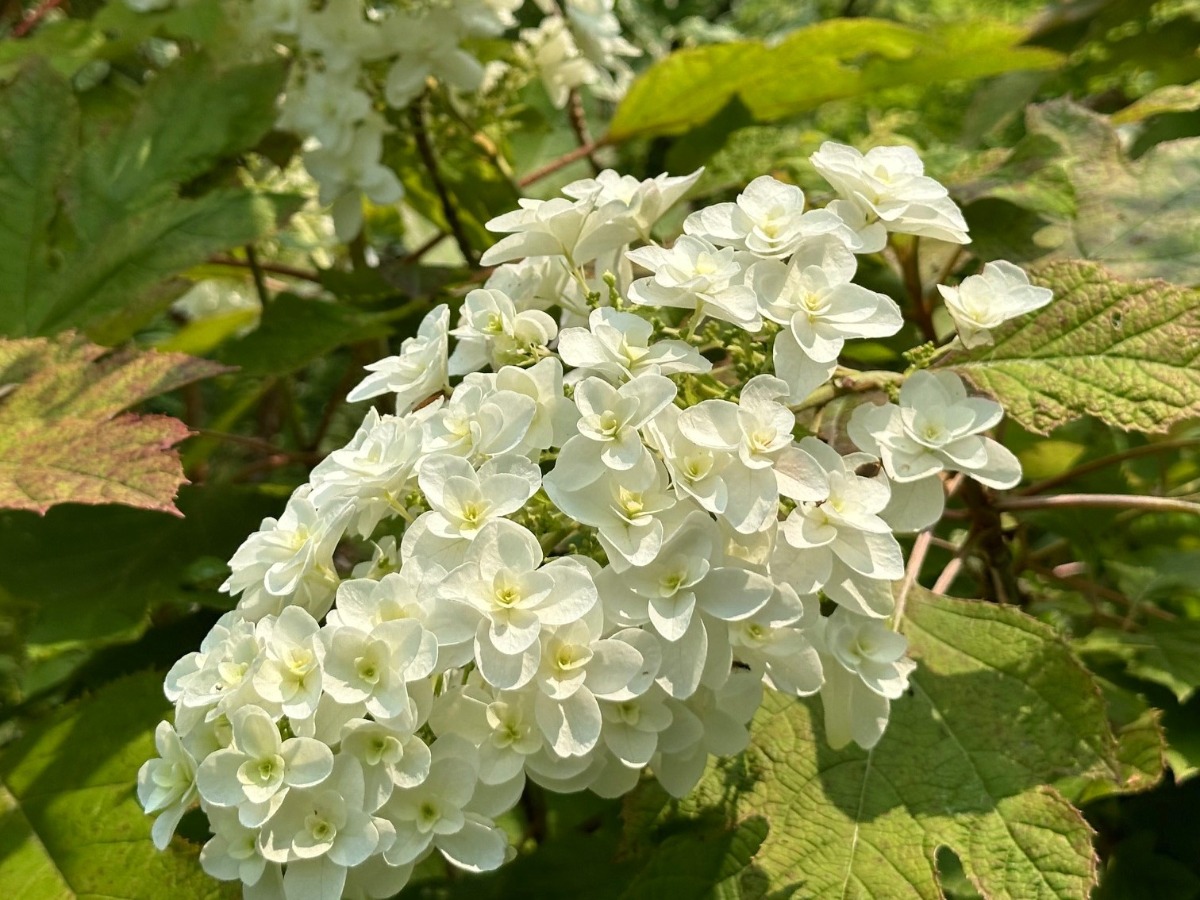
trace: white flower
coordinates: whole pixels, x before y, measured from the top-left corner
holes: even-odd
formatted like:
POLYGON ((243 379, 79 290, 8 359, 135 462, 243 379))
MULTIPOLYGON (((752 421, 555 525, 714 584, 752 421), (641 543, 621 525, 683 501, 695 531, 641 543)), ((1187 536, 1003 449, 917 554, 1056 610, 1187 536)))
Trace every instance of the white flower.
POLYGON ((246 826, 241 823, 235 810, 214 806, 207 810, 213 836, 202 848, 199 857, 200 865, 206 873, 219 880, 240 881, 247 886, 257 885, 262 879, 268 863, 258 850, 259 828, 246 826))
POLYGON ((702 776, 710 755, 732 756, 743 751, 749 743, 748 723, 762 701, 762 682, 753 672, 735 669, 724 684, 715 689, 702 686, 685 701, 673 701, 669 704, 672 714, 672 724, 660 734, 658 750, 650 765, 657 779, 672 796, 682 798, 694 788, 702 776))
POLYGON ((412 787, 398 787, 379 812, 395 826, 396 840, 383 856, 390 865, 403 865, 421 859, 431 847, 436 848, 446 859, 457 867, 476 872, 494 869, 505 861, 508 843, 504 833, 492 823, 487 813, 498 814, 499 810, 487 809, 486 791, 479 791, 477 750, 454 734, 437 739, 432 748, 432 761, 428 777, 420 784, 412 787))
POLYGON ((424 460, 418 481, 432 509, 426 525, 433 534, 448 538, 473 538, 486 523, 519 510, 541 485, 540 469, 526 458, 509 454, 493 457, 477 471, 463 458, 439 453, 424 460))
POLYGON ((815 595, 799 596, 789 585, 777 584, 770 600, 751 615, 730 625, 729 634, 736 660, 747 666, 774 690, 788 694, 807 696, 817 692, 823 685, 824 680, 820 658, 804 631, 819 619, 819 603, 815 595))
POLYGON ((452 331, 458 342, 449 360, 449 375, 460 375, 476 371, 487 365, 497 369, 506 364, 516 365, 526 361, 535 361, 547 353, 546 347, 558 333, 557 325, 549 315, 539 310, 517 310, 512 299, 502 292, 494 289, 476 289, 467 294, 461 313, 459 327, 452 331))
POLYGON ((430 725, 438 735, 453 734, 466 738, 479 747, 479 778, 485 785, 505 784, 515 779, 522 779, 526 758, 542 750, 546 743, 535 720, 534 707, 536 688, 531 685, 517 691, 497 691, 485 682, 477 683, 473 680, 468 684, 449 690, 438 698, 430 718, 430 725))
POLYGON ((622 700, 601 702, 600 708, 603 719, 602 739, 607 748, 624 766, 636 771, 648 764, 657 749, 659 733, 669 727, 673 719, 672 712, 666 702, 670 697, 656 685, 642 695, 622 700))
POLYGON ((563 362, 576 368, 567 378, 571 383, 589 375, 599 376, 615 383, 631 380, 643 374, 705 373, 711 370, 712 364, 687 342, 676 340, 651 341, 653 327, 648 321, 632 313, 617 311, 609 307, 598 307, 589 316, 589 328, 566 328, 559 335, 558 352, 563 362))
POLYGON ((805 354, 816 363, 832 363, 837 360, 847 339, 891 336, 903 326, 903 318, 899 308, 891 298, 852 283, 857 266, 855 258, 843 243, 832 237, 805 243, 787 266, 773 260, 756 263, 747 271, 746 283, 756 292, 765 317, 785 326, 805 354))
POLYGON ((317 622, 302 607, 288 606, 274 619, 268 617, 258 623, 257 636, 264 651, 264 657, 253 677, 254 688, 265 699, 280 706, 284 714, 293 719, 308 719, 315 713, 322 691, 322 666, 325 649, 321 641, 317 622))
POLYGON ((371 110, 371 97, 356 87, 356 75, 352 71, 347 73, 307 71, 302 80, 289 87, 277 126, 282 128, 315 138, 324 149, 335 155, 347 155, 352 150, 357 124, 367 118, 371 110))
POLYGON ((357 0, 330 0, 319 10, 305 8, 300 17, 299 40, 303 49, 321 58, 327 71, 338 73, 357 69, 361 63, 387 55, 379 26, 365 18, 363 5, 357 0))
POLYGON ((404 108, 424 90, 427 79, 431 76, 460 89, 471 91, 478 89, 483 79, 484 69, 477 59, 458 45, 465 35, 464 23, 453 6, 424 8, 415 5, 396 11, 384 21, 380 30, 389 49, 397 57, 387 74, 385 84, 385 97, 389 105, 395 108, 404 108))
POLYGON ((518 53, 525 57, 541 78, 553 105, 559 108, 565 106, 571 90, 596 81, 601 77, 598 68, 581 53, 564 18, 556 16, 546 16, 536 29, 522 29, 520 33, 522 44, 518 46, 518 53))
POLYGON ((675 398, 677 389, 673 382, 661 375, 644 374, 616 388, 598 377, 588 377, 577 384, 574 397, 581 414, 577 424, 579 434, 562 446, 555 469, 559 477, 578 487, 594 481, 608 468, 623 471, 634 468, 647 454, 639 430, 675 398))
POLYGON ((481 265, 489 266, 523 257, 563 256, 572 267, 582 265, 629 242, 637 234, 622 202, 614 201, 600 205, 591 200, 571 201, 561 198, 542 201, 522 198, 519 202, 521 208, 489 220, 484 226, 490 231, 509 234, 485 252, 481 259, 481 265))
POLYGON ((639 625, 648 621, 662 638, 669 642, 679 641, 691 626, 694 617, 702 613, 722 620, 733 621, 749 617, 770 599, 775 588, 769 578, 736 565, 722 565, 718 533, 711 518, 705 513, 693 512, 663 545, 654 560, 643 566, 630 567, 619 570, 618 581, 631 593, 621 605, 619 621, 639 625))
POLYGON ((721 474, 728 488, 724 517, 738 532, 749 533, 761 530, 777 518, 780 489, 795 499, 819 499, 820 474, 816 463, 792 442, 795 415, 777 401, 789 394, 788 384, 770 375, 758 375, 746 384, 737 404, 721 400, 706 400, 683 411, 678 420, 679 431, 692 442, 703 447, 738 454, 721 474))
POLYGON ((233 594, 242 594, 238 609, 248 618, 254 619, 280 611, 287 602, 297 604, 321 616, 329 607, 338 580, 331 558, 352 510, 348 508, 318 511, 310 500, 311 489, 305 486, 293 493, 281 518, 264 518, 258 531, 247 538, 229 560, 231 573, 219 590, 233 594))
POLYGON ((396 413, 402 415, 412 410, 416 404, 449 386, 447 366, 449 309, 444 303, 429 312, 423 320, 416 335, 405 339, 398 354, 365 366, 366 370, 372 373, 355 387, 346 398, 350 402, 356 402, 392 392, 396 394, 396 413))
POLYGON ((562 193, 568 197, 579 200, 590 200, 602 205, 615 200, 625 204, 628 215, 635 224, 638 237, 649 241, 651 229, 667 210, 682 198, 704 172, 701 168, 686 176, 672 176, 665 174, 641 181, 629 175, 623 176, 608 168, 592 178, 577 180, 562 188, 562 193))
POLYGON ((337 235, 342 241, 349 241, 357 235, 363 225, 362 194, 375 203, 384 205, 398 202, 403 195, 403 189, 394 171, 381 163, 383 136, 387 126, 383 119, 375 114, 357 122, 344 150, 321 147, 307 151, 304 155, 304 165, 320 186, 320 203, 331 206, 337 235))
POLYGON ((899 698, 907 688, 909 676, 916 664, 905 657, 907 642, 903 636, 891 630, 880 620, 867 618, 839 608, 829 618, 821 620, 820 637, 828 683, 821 693, 824 707, 826 735, 831 746, 837 749, 853 741, 866 750, 873 747, 882 735, 887 723, 891 700, 899 698))
POLYGON ((750 331, 757 331, 762 324, 753 290, 743 284, 743 271, 732 248, 718 249, 708 241, 691 235, 683 235, 669 249, 653 246, 640 247, 627 253, 628 258, 655 274, 651 277, 638 279, 630 286, 629 299, 639 305, 658 307, 674 307, 692 310, 694 317, 691 324, 693 330, 708 316, 726 321, 750 331))
POLYGON ((601 738, 604 725, 599 699, 624 700, 639 696, 649 689, 658 670, 653 653, 643 653, 644 644, 627 639, 630 634, 647 636, 638 631, 619 631, 609 638, 602 638, 603 617, 598 606, 581 619, 558 628, 543 637, 540 665, 534 681, 538 691, 534 704, 535 718, 549 750, 557 757, 582 757, 591 753, 601 738))
POLYGON ((381 416, 371 407, 354 439, 344 448, 334 451, 313 469, 310 480, 314 487, 311 499, 318 510, 336 509, 349 503, 354 506, 353 529, 361 538, 370 535, 380 521, 401 511, 403 498, 408 491, 421 450, 421 429, 412 419, 393 415, 381 416))
POLYGON ((437 639, 413 619, 398 619, 377 625, 369 632, 346 626, 326 628, 321 632, 325 647, 323 686, 326 693, 338 703, 348 705, 364 703, 367 712, 377 719, 388 719, 407 714, 409 710, 409 696, 406 683, 426 678, 433 672, 437 662, 437 639))
POLYGON ((691 214, 684 223, 684 233, 702 238, 716 245, 748 251, 763 259, 783 259, 794 253, 807 238, 846 230, 843 222, 834 214, 821 210, 805 211, 805 196, 799 187, 781 182, 770 176, 760 176, 752 181, 733 203, 722 203, 707 207, 691 214))
POLYGON ((430 769, 430 752, 426 744, 409 729, 398 730, 388 723, 356 718, 344 724, 341 734, 340 754, 353 756, 360 764, 364 778, 364 808, 369 812, 374 812, 387 801, 396 786, 413 787, 424 781, 430 769))
POLYGON ((844 457, 816 438, 806 437, 799 445, 823 469, 825 486, 818 497, 802 499, 780 527, 780 532, 794 552, 777 545, 777 558, 781 561, 790 558, 788 583, 798 592, 811 593, 823 588, 833 601, 866 615, 880 617, 890 613, 894 604, 885 582, 903 577, 903 554, 889 526, 880 516, 891 498, 887 480, 860 476, 855 471, 858 466, 874 459, 863 453, 844 457))
POLYGON ((247 706, 232 712, 230 718, 233 730, 233 745, 210 754, 197 768, 197 784, 201 797, 208 803, 221 807, 237 807, 241 823, 248 827, 255 827, 270 819, 292 788, 305 788, 320 784, 331 774, 334 758, 328 746, 312 738, 298 737, 282 740, 277 726, 268 713, 257 707, 247 706))
POLYGON ((498 519, 485 524, 468 547, 463 564, 449 573, 436 589, 440 602, 455 602, 463 618, 478 623, 475 630, 475 658, 482 676, 493 686, 511 690, 528 682, 539 664, 540 648, 538 641, 544 627, 572 623, 595 605, 598 597, 589 571, 570 557, 556 559, 542 567, 542 549, 533 533, 509 520, 498 519))
POLYGON ((981 274, 969 276, 957 287, 937 286, 954 321, 963 344, 968 349, 993 343, 991 331, 1004 322, 1043 307, 1051 301, 1053 293, 1050 289, 1032 286, 1026 272, 1006 260, 986 263, 981 274))
POLYGON ((667 471, 653 454, 642 454, 638 462, 630 469, 618 472, 603 467, 603 474, 596 480, 583 484, 555 469, 543 479, 543 487, 555 505, 578 522, 598 528, 602 543, 634 565, 643 565, 655 557, 663 541, 663 526, 661 515, 676 505, 676 498, 669 489, 667 471))
POLYGON ((364 782, 361 767, 352 756, 339 756, 328 782, 312 790, 292 791, 264 827, 260 841, 261 852, 269 861, 288 864, 283 880, 285 897, 301 896, 332 900, 341 898, 347 870, 359 865, 393 839, 389 823, 364 811, 364 782))
POLYGON ((480 379, 463 382, 455 389, 448 403, 434 411, 426 424, 422 450, 429 454, 450 454, 474 461, 517 451, 523 444, 537 412, 537 402, 527 394, 495 388, 495 383, 480 379))
POLYGON ((155 742, 159 756, 142 764, 138 772, 137 785, 138 800, 147 814, 158 814, 152 829, 152 840, 159 850, 165 849, 184 813, 197 801, 196 760, 183 746, 178 735, 168 722, 163 721, 156 727, 155 742))
POLYGON ((679 430, 678 421, 682 411, 677 406, 667 405, 646 428, 649 438, 660 454, 671 477, 672 486, 680 499, 690 497, 707 510, 717 515, 724 514, 728 499, 728 487, 721 473, 736 459, 732 453, 700 445, 689 439, 679 430))
POLYGON ((520 453, 543 450, 562 445, 574 431, 579 415, 576 406, 563 393, 563 365, 557 357, 552 356, 541 360, 531 367, 505 366, 494 377, 494 388, 498 391, 511 392, 529 397, 535 402, 535 411, 523 440, 514 451, 520 453))
POLYGON ((871 224, 880 223, 889 231, 926 236, 954 243, 967 244, 967 226, 961 212, 949 197, 946 189, 933 179, 925 176, 922 162, 911 148, 900 146, 874 148, 864 155, 853 147, 826 141, 810 158, 815 168, 841 194, 842 202, 832 211, 843 216, 853 226, 862 220, 864 228, 856 228, 863 243, 875 246, 878 242, 877 234, 862 233, 871 224), (856 207, 855 215, 845 215, 845 205, 856 207))
POLYGON ((1021 479, 1020 463, 1012 452, 994 440, 980 434, 996 425, 1004 411, 998 403, 982 397, 969 397, 961 379, 952 372, 919 370, 907 378, 900 391, 899 404, 874 405, 864 404, 855 409, 848 428, 852 440, 861 448, 881 458, 889 477, 898 482, 912 482, 945 471, 961 471, 985 485, 999 489, 1013 488, 1021 479))

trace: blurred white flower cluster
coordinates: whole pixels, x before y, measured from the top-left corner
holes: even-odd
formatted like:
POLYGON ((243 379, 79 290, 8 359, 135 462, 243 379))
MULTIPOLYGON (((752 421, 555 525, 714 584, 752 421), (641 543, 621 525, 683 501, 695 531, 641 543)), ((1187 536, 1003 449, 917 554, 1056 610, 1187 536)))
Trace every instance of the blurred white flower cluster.
MULTIPOLYGON (((456 91, 478 91, 506 64, 498 59, 486 65, 469 48, 511 32, 514 59, 532 76, 541 79, 555 106, 564 106, 571 91, 585 87, 604 100, 620 100, 633 75, 625 60, 642 52, 623 38, 612 0, 536 0, 543 17, 538 27, 517 30, 516 14, 525 0, 393 0, 380 4, 359 0, 237 0, 231 8, 246 47, 286 49, 294 60, 277 127, 295 134, 303 142, 305 166, 320 185, 320 201, 331 208, 338 237, 346 242, 358 234, 363 222, 363 198, 380 205, 394 204, 404 195, 400 179, 384 157, 384 137, 391 128, 383 109, 403 110, 424 92, 431 80, 456 91)), ((174 0, 125 0, 133 9, 145 12, 169 6, 174 0)))
MULTIPOLYGON (((960 214, 907 150, 881 148, 865 156, 828 144, 814 161, 837 160, 835 207, 813 211, 798 187, 759 177, 736 200, 695 211, 670 249, 647 242, 651 227, 700 175, 636 180, 607 171, 490 222, 503 237, 483 258, 495 268, 485 286, 466 295, 454 328, 446 305, 435 308, 394 356, 375 362, 350 399, 389 398, 395 414, 368 413, 354 440, 318 465, 278 519, 268 519, 234 554, 225 588, 240 601, 165 681, 176 719, 158 728, 159 754, 140 771, 139 793, 164 847, 184 811, 199 802, 213 828, 200 862, 216 878, 242 881, 248 897, 385 897, 400 890, 419 861, 434 852, 468 872, 495 869, 514 853, 496 819, 516 805, 528 779, 553 791, 623 795, 648 771, 675 797, 695 786, 710 756, 742 751, 764 689, 822 698, 829 742, 874 746, 913 669, 904 638, 888 625, 905 562, 895 533, 929 527, 943 512, 942 473, 957 471, 994 487, 1014 486, 1021 473, 1013 455, 984 434, 1002 415, 997 403, 969 396, 955 375, 921 369, 906 380, 895 404, 859 406, 848 425, 857 449, 846 452, 799 432, 793 407, 830 379, 845 341, 896 334, 903 320, 893 300, 854 283, 857 251, 878 247, 876 228, 966 240, 960 214), (347 571, 334 557, 340 541, 357 539, 373 547, 373 557, 347 571), (726 363, 738 341, 759 369, 748 374, 726 363)), ((1028 287, 1004 270, 986 289, 1013 292, 1012 309, 1029 307, 1028 287)), ((981 289, 964 282, 964 309, 981 289)))

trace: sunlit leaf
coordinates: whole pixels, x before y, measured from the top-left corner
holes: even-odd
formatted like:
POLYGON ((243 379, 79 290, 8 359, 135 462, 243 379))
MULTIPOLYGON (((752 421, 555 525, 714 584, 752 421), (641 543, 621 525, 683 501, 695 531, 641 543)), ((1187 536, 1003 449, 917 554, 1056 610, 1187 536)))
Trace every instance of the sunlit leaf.
POLYGON ((999 398, 1007 414, 1031 431, 1045 435, 1055 426, 1089 414, 1121 428, 1153 433, 1166 431, 1174 422, 1200 414, 1200 290, 1182 288, 1158 280, 1120 281, 1096 263, 1076 261, 1048 264, 1037 273, 1038 282, 1055 290, 1054 301, 1035 314, 1009 323, 997 332, 995 346, 949 353, 938 365, 962 374, 978 388, 999 398))
POLYGON ((105 349, 67 335, 53 341, 44 339, 0 340, 0 382, 9 389, 0 403, 0 507, 44 512, 53 505, 68 502, 90 504, 115 503, 177 513, 173 501, 177 488, 185 480, 175 444, 191 433, 183 423, 168 416, 131 414, 124 411, 146 399, 226 370, 217 364, 180 355, 130 351, 105 356, 105 349))

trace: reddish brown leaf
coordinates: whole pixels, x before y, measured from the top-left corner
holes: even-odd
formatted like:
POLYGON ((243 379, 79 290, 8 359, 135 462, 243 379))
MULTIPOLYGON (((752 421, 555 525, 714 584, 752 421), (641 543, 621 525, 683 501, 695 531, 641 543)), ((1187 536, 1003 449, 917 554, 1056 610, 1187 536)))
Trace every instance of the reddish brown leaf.
POLYGON ((68 502, 91 504, 117 503, 179 514, 173 502, 178 487, 186 481, 175 445, 190 433, 185 424, 169 416, 132 414, 124 411, 143 400, 226 370, 222 365, 180 354, 139 351, 110 352, 68 333, 53 339, 0 340, 0 508, 25 509, 43 513, 52 505, 68 502))

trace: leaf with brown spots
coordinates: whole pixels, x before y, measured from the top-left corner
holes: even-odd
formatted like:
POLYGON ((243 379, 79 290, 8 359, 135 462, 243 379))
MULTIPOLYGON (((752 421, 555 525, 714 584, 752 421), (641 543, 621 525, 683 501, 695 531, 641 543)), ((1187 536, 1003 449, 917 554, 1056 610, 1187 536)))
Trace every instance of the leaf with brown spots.
POLYGON ((110 352, 67 333, 55 339, 0 340, 0 507, 44 512, 52 505, 69 502, 89 504, 115 503, 179 514, 173 502, 178 487, 186 481, 175 445, 190 433, 185 424, 169 416, 132 414, 125 410, 147 399, 228 369, 215 363, 178 354, 137 351, 110 352))

